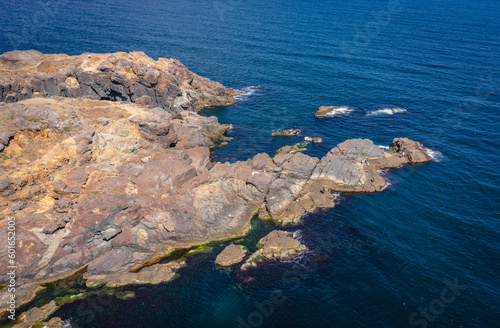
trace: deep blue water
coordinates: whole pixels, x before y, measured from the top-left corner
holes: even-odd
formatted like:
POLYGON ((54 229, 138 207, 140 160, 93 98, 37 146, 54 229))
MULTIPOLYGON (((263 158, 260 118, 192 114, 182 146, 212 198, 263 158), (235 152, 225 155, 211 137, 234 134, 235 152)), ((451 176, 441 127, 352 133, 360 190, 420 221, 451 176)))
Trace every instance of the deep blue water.
POLYGON ((286 144, 302 141, 304 136, 321 136, 326 142, 308 146, 307 154, 320 157, 338 143, 350 138, 365 137, 386 146, 396 137, 406 136, 422 143, 437 153, 432 163, 391 172, 392 189, 381 194, 348 196, 333 210, 307 215, 302 226, 292 227, 312 252, 297 262, 264 267, 249 276, 214 268, 215 253, 193 259, 175 282, 155 287, 135 287, 136 299, 103 303, 91 298, 98 308, 83 300, 64 307, 56 314, 80 327, 238 327, 238 317, 252 320, 249 326, 280 327, 500 327, 500 226, 499 222, 500 182, 498 170, 500 131, 500 2, 496 0, 382 0, 339 1, 173 0, 169 1, 67 0, 50 1, 2 0, 0 7, 0 53, 16 49, 34 49, 47 53, 79 54, 85 52, 143 51, 153 57, 178 57, 190 70, 234 88, 254 91, 232 107, 205 110, 205 115, 216 115, 222 123, 234 123, 230 135, 235 139, 214 153, 214 158, 221 161, 241 160, 263 151, 271 153, 286 144), (356 109, 348 115, 316 120, 313 114, 320 105, 346 105, 356 109), (254 303, 269 300, 273 291, 280 291, 287 300, 262 316, 254 303), (269 133, 282 128, 303 128, 303 137, 272 139, 269 133), (443 294, 449 303, 440 301, 446 281, 456 281, 466 288, 443 294), (393 115, 369 115, 376 110, 396 106, 407 110, 393 115), (411 319, 412 313, 431 307, 434 312, 411 319))

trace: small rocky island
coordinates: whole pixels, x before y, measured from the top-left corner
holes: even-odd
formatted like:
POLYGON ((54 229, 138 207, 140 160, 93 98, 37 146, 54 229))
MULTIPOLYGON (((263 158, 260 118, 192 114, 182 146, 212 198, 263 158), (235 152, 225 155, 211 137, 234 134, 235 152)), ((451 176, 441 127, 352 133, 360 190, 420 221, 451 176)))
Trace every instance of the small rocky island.
MULTIPOLYGON (((87 285, 106 284, 113 286, 142 283, 159 283, 171 279, 179 267, 179 263, 156 263, 172 250, 245 235, 249 228, 251 218, 256 215, 286 224, 297 221, 304 213, 319 207, 334 207, 334 192, 379 192, 390 186, 380 174, 381 170, 431 160, 419 143, 406 139, 393 139, 391 151, 383 150, 368 139, 350 139, 334 147, 321 159, 300 153, 258 154, 247 160, 234 163, 212 163, 209 148, 229 139, 225 136, 228 126, 219 124, 215 117, 203 117, 196 113, 206 106, 224 106, 235 103, 234 92, 217 83, 192 73, 176 59, 153 60, 142 53, 84 54, 79 56, 45 55, 35 51, 16 51, 0 55, 0 234, 7 236, 7 216, 15 216, 17 243, 18 305, 32 299, 42 283, 66 277, 84 269, 87 285)), ((283 231, 274 231, 260 241, 261 249, 251 256, 242 267, 252 265, 264 258, 287 258, 305 250, 302 245, 283 231)), ((246 254, 243 248, 236 245, 218 257, 218 265, 225 266, 241 262, 246 254)), ((2 284, 6 284, 7 248, 0 249, 2 284)), ((3 289, 0 293, 0 311, 5 311, 8 294, 3 289)))

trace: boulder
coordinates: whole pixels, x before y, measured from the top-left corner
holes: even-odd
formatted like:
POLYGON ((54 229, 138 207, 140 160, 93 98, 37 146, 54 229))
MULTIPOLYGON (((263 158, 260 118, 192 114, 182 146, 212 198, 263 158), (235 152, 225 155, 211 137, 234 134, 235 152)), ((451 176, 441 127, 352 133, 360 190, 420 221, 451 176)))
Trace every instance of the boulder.
POLYGON ((272 132, 271 136, 274 137, 281 136, 285 136, 287 137, 299 135, 302 131, 301 129, 286 129, 288 130, 284 130, 273 132, 272 132))
POLYGON ((217 265, 225 267, 240 263, 243 259, 247 253, 243 245, 239 245, 231 244, 224 249, 217 257, 215 261, 217 265))
POLYGON ((352 110, 351 108, 344 106, 339 107, 335 106, 321 106, 315 113, 315 117, 319 118, 329 116, 335 116, 345 114, 351 112, 352 110))
POLYGON ((268 260, 287 260, 292 258, 307 250, 307 248, 297 240, 291 237, 293 233, 279 230, 274 230, 258 241, 259 250, 252 254, 240 269, 245 270, 252 267, 256 267, 258 264, 268 260))

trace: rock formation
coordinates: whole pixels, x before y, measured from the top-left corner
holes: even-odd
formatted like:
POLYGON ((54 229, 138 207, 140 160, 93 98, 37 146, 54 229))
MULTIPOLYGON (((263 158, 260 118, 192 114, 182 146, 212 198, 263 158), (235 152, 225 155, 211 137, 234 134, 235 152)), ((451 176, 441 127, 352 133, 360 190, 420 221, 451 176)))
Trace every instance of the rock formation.
POLYGON ((286 130, 272 132, 271 136, 273 137, 284 136, 288 137, 293 136, 295 136, 301 133, 303 131, 300 129, 288 129, 286 130))
MULTIPOLYGON (((137 53, 110 56, 98 55, 74 57, 23 52, 0 56, 5 71, 1 71, 3 99, 18 102, 0 104, 0 235, 7 236, 7 215, 15 216, 17 243, 18 305, 33 297, 40 283, 68 276, 84 267, 88 285, 105 282, 112 286, 134 283, 157 283, 171 279, 179 267, 177 263, 153 264, 169 251, 242 235, 248 230, 251 217, 256 214, 283 222, 292 222, 314 207, 333 207, 335 198, 331 191, 372 192, 383 190, 389 185, 379 174, 381 169, 429 160, 428 156, 420 145, 407 139, 395 139, 392 151, 384 151, 367 139, 355 139, 339 144, 320 160, 301 153, 276 155, 258 154, 251 159, 234 163, 211 163, 209 148, 218 140, 227 140, 224 134, 228 127, 219 125, 216 118, 200 116, 193 112, 214 99, 230 99, 228 91, 215 82, 195 76, 174 60, 154 62, 137 53), (83 85, 96 90, 107 83, 96 78, 109 72, 101 64, 112 65, 110 72, 122 72, 124 56, 135 58, 146 72, 130 70, 126 82, 148 76, 147 65, 159 70, 157 83, 144 90, 156 90, 155 109, 140 105, 138 99, 127 98, 136 104, 104 100, 107 96, 94 97, 100 100, 73 97, 93 95, 83 85), (160 95, 159 84, 172 74, 171 90, 190 90, 190 102, 160 95), (74 77, 82 93, 63 93, 59 80, 74 77), (42 70, 54 78, 46 78, 47 84, 36 82, 42 70), (95 61, 99 66, 89 66, 90 74, 77 73, 95 61), (54 92, 68 97, 47 97, 54 92), (186 83, 185 76, 192 76, 191 84, 186 83), (44 98, 20 99, 33 97, 37 93, 44 98), (81 81, 81 76, 95 76, 81 81), (216 96, 215 89, 222 93, 216 96)), ((0 247, 0 284, 5 283, 7 250, 0 247)), ((0 311, 4 310, 8 293, 0 291, 0 311)), ((130 81, 125 93, 133 89, 130 81)))
POLYGON ((247 253, 243 245, 239 245, 231 244, 224 249, 217 257, 215 263, 220 266, 225 267, 240 263, 243 259, 247 253))
POLYGON ((260 240, 258 241, 259 250, 252 254, 242 266, 241 269, 246 270, 250 268, 255 267, 260 263, 269 260, 285 260, 290 259, 307 250, 307 248, 297 240, 291 237, 293 233, 279 230, 276 230, 271 232, 260 240))
POLYGON ((315 112, 315 117, 319 118, 329 116, 335 116, 345 114, 350 112, 354 109, 348 107, 342 106, 343 107, 331 106, 322 106, 315 112))
POLYGON ((0 56, 0 101, 14 102, 34 97, 59 96, 73 98, 86 98, 98 100, 109 100, 125 102, 133 102, 148 107, 160 107, 174 114, 183 110, 198 111, 206 106, 222 106, 235 103, 234 92, 225 88, 221 84, 199 76, 191 72, 177 60, 160 58, 157 62, 141 52, 102 54, 83 54, 78 56, 58 55, 45 55, 36 51, 11 51, 0 56))

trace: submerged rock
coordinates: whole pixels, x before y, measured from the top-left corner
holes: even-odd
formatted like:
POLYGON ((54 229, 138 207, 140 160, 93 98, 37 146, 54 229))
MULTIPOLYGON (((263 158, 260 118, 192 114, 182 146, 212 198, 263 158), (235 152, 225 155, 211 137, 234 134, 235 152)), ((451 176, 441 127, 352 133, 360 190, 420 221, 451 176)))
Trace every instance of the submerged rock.
POLYGON ((258 243, 259 249, 249 257, 247 261, 242 265, 241 269, 244 270, 254 267, 267 260, 287 260, 292 258, 307 250, 307 248, 297 240, 292 237, 293 233, 279 230, 276 230, 271 232, 260 240, 258 243))
POLYGON ((243 245, 237 245, 231 244, 224 249, 217 257, 215 261, 217 265, 225 267, 240 263, 243 259, 247 253, 243 245))

